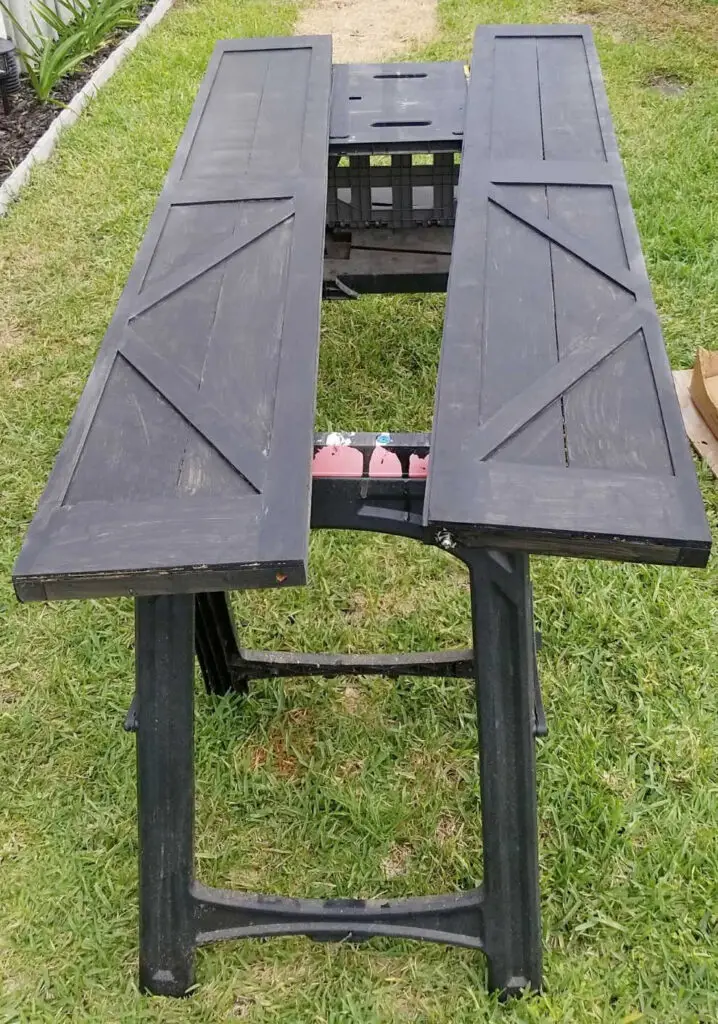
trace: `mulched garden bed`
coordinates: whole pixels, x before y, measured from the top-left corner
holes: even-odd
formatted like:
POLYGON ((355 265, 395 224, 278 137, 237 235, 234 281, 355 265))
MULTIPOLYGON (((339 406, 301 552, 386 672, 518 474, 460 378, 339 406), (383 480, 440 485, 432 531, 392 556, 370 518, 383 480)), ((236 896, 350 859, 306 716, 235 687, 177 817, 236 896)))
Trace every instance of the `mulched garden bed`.
MULTIPOLYGON (((80 65, 77 72, 60 81, 53 92, 54 102, 39 102, 24 75, 20 81, 20 91, 11 97, 11 113, 5 116, 0 105, 0 185, 5 180, 49 127, 61 110, 83 86, 99 66, 137 26, 133 26, 117 31, 106 45, 80 65)), ((138 20, 142 21, 153 8, 155 0, 139 5, 138 20)))

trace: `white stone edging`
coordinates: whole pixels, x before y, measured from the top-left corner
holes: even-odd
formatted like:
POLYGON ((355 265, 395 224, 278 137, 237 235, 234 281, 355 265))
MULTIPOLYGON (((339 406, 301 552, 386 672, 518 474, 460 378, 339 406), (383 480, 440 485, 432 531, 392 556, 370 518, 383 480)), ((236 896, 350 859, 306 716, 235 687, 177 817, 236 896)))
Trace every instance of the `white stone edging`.
POLYGON ((29 179, 33 166, 48 159, 55 147, 62 130, 76 121, 84 107, 106 81, 113 75, 125 58, 165 15, 173 5, 174 0, 159 0, 148 15, 138 26, 103 62, 55 119, 21 162, 0 186, 0 217, 5 214, 10 204, 29 179))

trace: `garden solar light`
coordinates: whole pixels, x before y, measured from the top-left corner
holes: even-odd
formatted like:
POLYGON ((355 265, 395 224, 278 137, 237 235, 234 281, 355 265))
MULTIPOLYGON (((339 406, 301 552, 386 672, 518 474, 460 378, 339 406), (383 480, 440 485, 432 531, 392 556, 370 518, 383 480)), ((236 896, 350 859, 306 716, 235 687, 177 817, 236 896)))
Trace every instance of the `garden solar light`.
POLYGON ((6 115, 10 113, 10 95, 19 91, 19 68, 15 53, 15 47, 12 40, 0 39, 0 93, 2 97, 3 110, 6 115))

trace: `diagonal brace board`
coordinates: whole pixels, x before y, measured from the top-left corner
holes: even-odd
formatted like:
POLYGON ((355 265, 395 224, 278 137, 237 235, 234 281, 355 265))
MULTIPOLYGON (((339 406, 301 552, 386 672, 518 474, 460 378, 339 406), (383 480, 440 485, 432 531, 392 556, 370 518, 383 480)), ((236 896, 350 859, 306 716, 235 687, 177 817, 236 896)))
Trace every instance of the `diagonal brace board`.
POLYGON ((588 345, 575 351, 560 361, 515 398, 502 407, 494 416, 479 427, 473 452, 475 459, 485 459, 497 450, 548 406, 554 402, 599 365, 605 359, 633 337, 644 327, 649 311, 635 308, 612 324, 588 345))
POLYGON ((637 283, 630 272, 615 263, 611 263, 595 244, 588 246, 575 235, 551 222, 549 218, 536 216, 531 210, 509 201, 504 193, 496 187, 489 187, 487 193, 488 199, 513 217, 522 222, 579 259, 584 263, 598 271, 607 278, 614 281, 629 292, 635 293, 637 283))
POLYGON ((207 401, 196 387, 192 387, 171 365, 166 359, 155 352, 128 327, 127 333, 118 347, 119 354, 143 376, 180 414, 193 427, 250 483, 257 493, 261 493, 267 460, 246 444, 230 422, 207 401))
MULTIPOLYGON (((190 266, 169 275, 164 279, 140 292, 138 303, 131 316, 130 322, 194 280, 225 261, 280 224, 294 216, 294 202, 287 198, 287 209, 278 214, 273 210, 261 211, 256 219, 221 245, 204 254, 193 262, 190 266)), ((261 206, 262 200, 256 200, 257 204, 261 206)))

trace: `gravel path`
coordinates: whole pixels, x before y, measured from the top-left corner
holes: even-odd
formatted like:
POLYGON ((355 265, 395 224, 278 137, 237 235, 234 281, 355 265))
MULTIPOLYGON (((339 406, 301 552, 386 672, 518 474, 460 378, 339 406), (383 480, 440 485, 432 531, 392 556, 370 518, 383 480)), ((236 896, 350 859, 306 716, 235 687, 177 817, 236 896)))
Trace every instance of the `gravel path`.
POLYGON ((317 0, 300 14, 296 29, 297 35, 331 34, 333 38, 333 58, 335 62, 380 62, 399 55, 416 45, 426 43, 434 36, 436 29, 436 0, 317 0))

